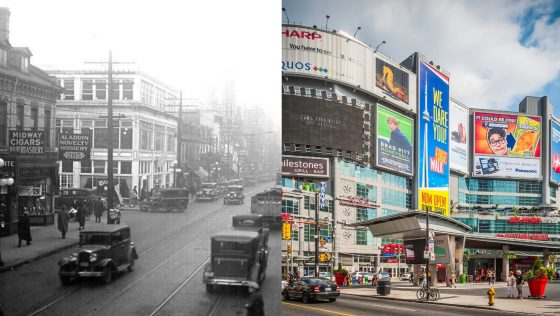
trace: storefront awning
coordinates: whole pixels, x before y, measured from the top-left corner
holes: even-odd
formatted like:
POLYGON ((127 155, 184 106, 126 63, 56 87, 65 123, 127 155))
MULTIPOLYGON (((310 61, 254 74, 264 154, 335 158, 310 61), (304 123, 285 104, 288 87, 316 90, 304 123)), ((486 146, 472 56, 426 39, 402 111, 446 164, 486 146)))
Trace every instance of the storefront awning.
POLYGON ((202 179, 206 179, 208 177, 208 173, 204 168, 200 167, 196 170, 194 170, 194 172, 198 177, 202 179))

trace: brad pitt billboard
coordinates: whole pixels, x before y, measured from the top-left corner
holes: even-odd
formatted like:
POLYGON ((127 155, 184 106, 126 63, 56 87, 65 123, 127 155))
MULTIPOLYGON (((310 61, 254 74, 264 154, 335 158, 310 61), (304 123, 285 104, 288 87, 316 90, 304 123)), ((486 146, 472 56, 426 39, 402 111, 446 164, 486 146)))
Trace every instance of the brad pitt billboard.
POLYGON ((377 128, 377 139, 376 162, 377 166, 385 168, 408 175, 413 175, 413 162, 414 150, 412 145, 414 137, 414 123, 412 118, 407 117, 378 104, 377 111, 377 123, 375 124, 377 128))
POLYGON ((288 143, 306 145, 326 147, 354 152, 359 154, 363 151, 362 147, 363 129, 363 110, 352 106, 335 102, 319 99, 302 97, 287 95, 283 95, 282 100, 282 143, 288 143))
POLYGON ((541 117, 512 113, 503 113, 475 111, 473 115, 474 125, 473 156, 473 176, 490 177, 537 179, 541 177, 541 136, 542 130, 541 117))

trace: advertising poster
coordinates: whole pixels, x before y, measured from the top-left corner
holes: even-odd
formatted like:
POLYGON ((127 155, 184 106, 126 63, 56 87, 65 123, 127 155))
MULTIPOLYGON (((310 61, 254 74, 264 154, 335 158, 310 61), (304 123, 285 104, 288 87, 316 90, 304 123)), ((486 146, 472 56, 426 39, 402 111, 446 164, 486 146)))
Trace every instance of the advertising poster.
POLYGON ((540 178, 541 136, 542 130, 541 117, 476 111, 473 116, 474 124, 474 141, 473 176, 490 177, 523 178, 540 178))
POLYGON ((413 175, 413 139, 414 123, 412 119, 400 114, 385 107, 379 105, 377 108, 377 123, 375 124, 377 128, 377 141, 376 162, 378 166, 390 169, 397 172, 409 175, 413 175))
POLYGON ((409 97, 409 91, 408 87, 409 83, 409 77, 407 73, 388 63, 378 58, 376 60, 376 86, 379 88, 392 98, 408 103, 409 97))
POLYGON ((449 181, 449 83, 448 77, 420 60, 419 71, 418 134, 418 169, 419 173, 418 180, 418 210, 426 209, 449 216, 449 203, 448 199, 449 181))
POLYGON ((59 152, 59 160, 75 160, 79 161, 84 160, 91 160, 92 131, 89 129, 83 129, 81 134, 69 133, 60 133, 58 142, 59 152))
POLYGON ((15 130, 9 130, 9 151, 13 153, 26 154, 43 154, 45 145, 45 138, 44 131, 26 130, 21 131, 15 130))
POLYGON ((550 153, 551 161, 550 180, 556 184, 560 184, 560 124, 553 120, 551 120, 551 135, 550 140, 551 138, 550 153))
POLYGON ((450 168, 465 174, 468 174, 468 167, 469 155, 468 146, 469 130, 468 132, 469 114, 468 108, 461 105, 451 100, 450 101, 450 146, 450 168))

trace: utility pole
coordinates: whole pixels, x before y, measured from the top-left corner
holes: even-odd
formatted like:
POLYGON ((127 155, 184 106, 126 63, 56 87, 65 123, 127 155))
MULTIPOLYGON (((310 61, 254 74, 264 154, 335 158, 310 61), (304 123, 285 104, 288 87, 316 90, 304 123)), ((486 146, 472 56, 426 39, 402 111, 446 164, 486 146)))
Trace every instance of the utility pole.
MULTIPOLYGON (((180 91, 179 106, 179 118, 177 130, 177 151, 176 155, 177 159, 176 158, 177 162, 174 167, 174 186, 176 189, 177 185, 176 166, 178 163, 181 168, 182 166, 181 160, 182 138, 182 126, 183 122, 182 117, 182 91, 180 91)), ((182 168, 180 172, 183 172, 182 168)), ((179 177, 180 180, 183 177, 179 177)))
POLYGON ((428 249, 428 255, 426 259, 426 263, 425 278, 427 286, 429 286, 429 284, 430 280, 428 280, 429 262, 430 262, 429 243, 430 242, 429 237, 429 207, 427 206, 425 206, 426 214, 426 248, 424 249, 428 249))
POLYGON ((319 277, 319 240, 320 236, 319 223, 319 193, 315 191, 315 277, 319 277))
POLYGON ((113 200, 115 192, 114 191, 115 189, 113 183, 113 111, 112 98, 113 90, 112 67, 113 63, 131 63, 129 62, 112 62, 112 52, 113 51, 109 50, 109 57, 108 62, 87 62, 85 63, 98 64, 108 64, 108 80, 107 109, 108 113, 107 118, 108 127, 107 136, 107 147, 108 163, 107 170, 108 180, 107 187, 108 185, 107 194, 107 224, 113 224, 113 220, 111 219, 109 210, 114 209, 113 200))

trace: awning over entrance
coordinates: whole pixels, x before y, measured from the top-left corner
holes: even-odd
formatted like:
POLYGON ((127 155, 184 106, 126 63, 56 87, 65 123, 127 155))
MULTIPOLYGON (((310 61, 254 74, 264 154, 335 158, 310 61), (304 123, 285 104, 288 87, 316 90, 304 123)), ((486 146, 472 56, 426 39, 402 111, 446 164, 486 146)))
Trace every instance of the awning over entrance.
POLYGON ((466 237, 465 248, 478 249, 495 249, 502 250, 504 245, 508 246, 510 251, 541 251, 547 249, 551 251, 560 251, 560 243, 556 242, 544 241, 522 240, 507 238, 501 238, 493 236, 474 234, 467 234, 466 237))
MULTIPOLYGON (((355 227, 368 227, 372 233, 374 237, 387 237, 405 239, 412 239, 426 237, 426 213, 419 211, 408 211, 364 221, 348 224, 348 226, 355 227)), ((443 234, 450 235, 464 235, 472 229, 469 226, 453 219, 436 213, 429 213, 429 229, 434 231, 437 235, 443 234)))
POLYGON ((200 167, 199 166, 197 170, 194 170, 194 172, 199 178, 203 180, 207 178, 208 177, 208 173, 204 168, 200 167))

